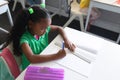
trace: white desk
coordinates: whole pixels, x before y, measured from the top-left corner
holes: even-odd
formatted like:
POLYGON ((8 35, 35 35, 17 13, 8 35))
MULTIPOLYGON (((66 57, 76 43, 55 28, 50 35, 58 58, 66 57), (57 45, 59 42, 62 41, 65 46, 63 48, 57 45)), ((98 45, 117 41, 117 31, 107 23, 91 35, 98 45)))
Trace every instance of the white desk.
MULTIPOLYGON (((116 4, 115 3, 116 0, 90 0, 90 4, 88 12, 87 20, 86 21, 85 30, 87 30, 87 28, 88 24, 91 11, 93 7, 99 8, 102 9, 113 12, 118 13, 120 14, 120 5, 116 4)), ((117 44, 120 40, 120 38, 119 36, 116 42, 117 44)), ((120 34, 118 35, 120 36, 120 34)))
MULTIPOLYGON (((120 52, 120 46, 116 44, 105 40, 98 37, 94 36, 81 32, 78 31, 67 27, 66 26, 65 31, 70 40, 76 43, 76 42, 84 46, 84 45, 89 47, 91 46, 93 48, 100 46, 99 50, 98 48, 98 53, 94 55, 97 55, 96 59, 93 63, 89 64, 88 64, 84 62, 79 58, 72 54, 68 53, 67 53, 66 57, 62 59, 49 62, 44 63, 32 64, 30 65, 41 66, 54 67, 59 68, 63 68, 65 71, 64 80, 120 80, 120 75, 119 77, 120 71, 120 58, 119 60, 120 52), (77 68, 76 66, 82 66, 77 69, 77 70, 66 67, 67 64, 65 65, 60 64, 59 62, 63 61, 67 61, 67 59, 72 59, 67 62, 71 65, 71 66, 74 65, 75 67, 73 68, 77 68), (83 67, 84 71, 82 70, 80 71, 81 67, 82 69, 83 65, 87 65, 89 66, 84 66, 86 68, 86 71, 83 67), (77 64, 79 60, 80 60, 80 63, 83 62, 81 65, 77 64), (90 74, 87 78, 87 73, 84 72, 90 72, 90 74), (80 36, 75 37, 76 34, 80 36), (95 43, 96 45, 93 44, 95 43), (79 72, 76 71, 78 70, 79 72), (114 79, 112 78, 115 77, 114 79), (76 61, 77 59, 78 61, 76 61), (72 37, 74 38, 71 38, 72 37), (72 62, 73 61, 75 62, 72 62)), ((60 36, 57 36, 48 46, 41 54, 45 54, 49 52, 55 52, 59 50, 61 48, 53 44, 57 41, 61 41, 62 40, 60 36)), ((18 77, 16 80, 24 80, 25 71, 23 71, 18 77)), ((62 62, 65 63, 67 63, 66 62, 62 62)))
POLYGON ((6 12, 7 12, 7 13, 11 26, 13 26, 13 22, 12 19, 8 5, 8 1, 3 1, 5 0, 1 1, 0 2, 0 14, 2 14, 6 12))
POLYGON ((101 49, 101 50, 98 54, 97 60, 96 61, 93 67, 93 69, 91 73, 91 75, 88 80, 120 80, 120 45, 106 41, 104 43, 103 49, 101 49))

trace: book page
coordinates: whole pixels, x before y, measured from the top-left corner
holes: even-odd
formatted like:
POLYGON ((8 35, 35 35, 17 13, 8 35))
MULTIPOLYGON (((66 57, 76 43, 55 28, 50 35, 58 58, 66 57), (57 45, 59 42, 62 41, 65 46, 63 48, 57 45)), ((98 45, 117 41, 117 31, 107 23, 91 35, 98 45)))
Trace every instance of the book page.
POLYGON ((70 54, 68 50, 66 57, 63 58, 59 60, 54 61, 56 62, 56 63, 69 69, 83 76, 84 77, 88 78, 90 73, 91 73, 92 68, 92 64, 85 61, 79 58, 71 53, 70 54))

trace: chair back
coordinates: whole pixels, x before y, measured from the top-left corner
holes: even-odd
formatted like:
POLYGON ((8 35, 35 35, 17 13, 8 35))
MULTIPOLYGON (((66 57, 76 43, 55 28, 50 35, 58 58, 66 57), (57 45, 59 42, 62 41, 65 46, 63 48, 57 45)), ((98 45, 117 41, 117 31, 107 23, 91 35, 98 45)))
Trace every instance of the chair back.
POLYGON ((20 73, 20 71, 16 61, 13 55, 8 48, 4 48, 1 53, 0 56, 2 56, 8 65, 9 68, 11 72, 15 79, 20 73))
POLYGON ((14 80, 15 79, 13 75, 12 75, 10 70, 6 62, 2 56, 0 56, 0 80, 14 80))

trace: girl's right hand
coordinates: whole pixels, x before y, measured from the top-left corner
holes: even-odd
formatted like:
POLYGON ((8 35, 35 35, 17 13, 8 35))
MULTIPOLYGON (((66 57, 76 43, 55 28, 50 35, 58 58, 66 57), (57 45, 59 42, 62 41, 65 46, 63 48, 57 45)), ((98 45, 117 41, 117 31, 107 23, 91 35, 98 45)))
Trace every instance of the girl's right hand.
POLYGON ((57 56, 59 59, 65 57, 66 55, 66 53, 64 49, 62 49, 57 52, 57 56))

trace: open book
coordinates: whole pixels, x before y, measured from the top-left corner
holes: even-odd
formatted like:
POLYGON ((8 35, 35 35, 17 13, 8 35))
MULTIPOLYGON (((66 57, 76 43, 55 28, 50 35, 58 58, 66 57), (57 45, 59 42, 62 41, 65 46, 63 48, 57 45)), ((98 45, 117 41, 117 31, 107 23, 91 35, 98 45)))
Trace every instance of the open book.
MULTIPOLYGON (((70 41, 74 43, 76 46, 75 52, 70 52, 72 51, 67 50, 67 57, 65 57, 62 59, 56 61, 56 63, 61 65, 76 72, 77 73, 78 73, 86 78, 88 78, 91 72, 93 64, 94 61, 96 60, 98 52, 100 51, 103 45, 104 39, 102 39, 98 37, 92 36, 94 35, 89 35, 83 32, 78 31, 74 29, 69 28, 65 28, 66 35, 70 41), (72 34, 73 33, 75 34, 72 34)), ((62 40, 56 40, 54 43, 57 48, 62 48, 62 40)))
MULTIPOLYGON (((56 63, 65 67, 71 70, 72 70, 77 73, 81 75, 86 78, 88 78, 89 74, 91 73, 92 67, 92 63, 96 58, 97 55, 94 54, 90 52, 84 50, 77 47, 76 46, 75 52, 72 52, 67 49, 66 48, 67 57, 62 58, 64 59, 57 60, 55 61, 56 63)), ((62 41, 61 44, 57 42, 55 44, 58 48, 62 48, 62 41)))
MULTIPOLYGON (((91 61, 92 57, 90 60, 89 56, 86 55, 86 53, 84 54, 83 52, 82 56, 80 53, 82 52, 78 53, 80 52, 77 52, 77 49, 75 54, 75 52, 73 53, 70 51, 66 49, 66 53, 67 53, 66 57, 63 58, 55 61, 55 63, 56 63, 71 70, 84 77, 84 78, 88 78, 89 74, 90 74, 92 69, 92 65, 91 61)), ((56 47, 57 49, 57 46, 55 43, 56 47)), ((59 45, 58 48, 60 48, 59 45)), ((94 55, 93 53, 92 55, 94 55)))

